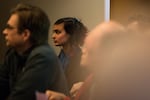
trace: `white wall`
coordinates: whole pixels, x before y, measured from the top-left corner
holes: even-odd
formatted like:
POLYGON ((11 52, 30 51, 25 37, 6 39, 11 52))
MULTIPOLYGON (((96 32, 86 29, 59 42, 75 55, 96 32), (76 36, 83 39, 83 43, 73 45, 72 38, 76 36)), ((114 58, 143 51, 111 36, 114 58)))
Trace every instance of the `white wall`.
POLYGON ((44 9, 48 14, 53 24, 58 18, 69 16, 77 17, 81 19, 88 27, 90 29, 94 27, 95 25, 104 20, 104 0, 42 0, 44 1, 40 0, 31 0, 29 1, 23 0, 32 4, 33 4, 37 5, 44 9))

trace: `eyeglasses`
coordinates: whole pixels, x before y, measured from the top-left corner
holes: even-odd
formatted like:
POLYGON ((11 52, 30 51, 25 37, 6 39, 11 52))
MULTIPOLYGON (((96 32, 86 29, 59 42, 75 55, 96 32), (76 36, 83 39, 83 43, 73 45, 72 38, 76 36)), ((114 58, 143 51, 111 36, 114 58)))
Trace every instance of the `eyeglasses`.
POLYGON ((11 30, 16 28, 18 27, 14 27, 8 24, 4 27, 7 29, 11 30))

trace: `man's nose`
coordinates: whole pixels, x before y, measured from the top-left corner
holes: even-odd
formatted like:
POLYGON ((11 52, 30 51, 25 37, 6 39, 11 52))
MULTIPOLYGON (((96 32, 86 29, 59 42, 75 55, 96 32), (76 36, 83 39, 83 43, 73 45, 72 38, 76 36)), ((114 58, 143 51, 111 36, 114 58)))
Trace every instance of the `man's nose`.
POLYGON ((5 28, 2 33, 4 35, 8 34, 7 33, 7 30, 5 28))

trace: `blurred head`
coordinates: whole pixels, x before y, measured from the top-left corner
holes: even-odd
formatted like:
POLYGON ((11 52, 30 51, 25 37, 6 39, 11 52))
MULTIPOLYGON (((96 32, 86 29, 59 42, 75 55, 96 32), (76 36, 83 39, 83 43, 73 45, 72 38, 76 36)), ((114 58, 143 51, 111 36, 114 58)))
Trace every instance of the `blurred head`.
POLYGON ((149 62, 150 56, 150 47, 149 45, 150 41, 148 36, 147 38, 147 35, 133 33, 127 32, 129 33, 122 34, 118 34, 114 35, 105 37, 105 42, 104 40, 101 47, 103 51, 102 52, 103 59, 102 60, 101 69, 94 72, 96 72, 95 79, 96 77, 95 84, 95 88, 93 94, 93 100, 100 100, 98 99, 107 100, 149 100, 150 98, 149 91, 150 93, 150 78, 149 80, 150 74, 150 60, 149 62))
POLYGON ((52 37, 54 41, 55 46, 63 46, 67 44, 68 46, 68 44, 72 46, 72 45, 77 46, 82 45, 87 32, 87 29, 82 22, 75 18, 71 17, 66 17, 64 18, 58 19, 54 24, 53 30, 53 34, 52 37))
POLYGON ((88 67, 88 68, 93 70, 97 70, 98 67, 100 67, 101 59, 101 44, 104 38, 108 35, 110 35, 124 32, 125 30, 123 26, 116 22, 112 21, 108 22, 104 22, 102 23, 92 30, 86 38, 83 46, 82 53, 83 53, 81 59, 81 65, 84 66, 88 67))
POLYGON ((7 46, 16 47, 22 46, 27 42, 31 43, 32 44, 38 44, 47 43, 48 41, 48 34, 50 25, 50 21, 49 21, 48 17, 44 11, 37 7, 25 4, 19 4, 13 9, 12 10, 10 14, 10 17, 7 23, 6 27, 3 32, 3 33, 5 36, 7 46))
POLYGON ((130 18, 130 22, 127 27, 129 31, 130 30, 132 32, 136 32, 140 34, 143 33, 148 32, 146 31, 150 31, 149 27, 150 25, 150 18, 147 14, 146 16, 142 14, 137 14, 139 15, 136 15, 130 18))

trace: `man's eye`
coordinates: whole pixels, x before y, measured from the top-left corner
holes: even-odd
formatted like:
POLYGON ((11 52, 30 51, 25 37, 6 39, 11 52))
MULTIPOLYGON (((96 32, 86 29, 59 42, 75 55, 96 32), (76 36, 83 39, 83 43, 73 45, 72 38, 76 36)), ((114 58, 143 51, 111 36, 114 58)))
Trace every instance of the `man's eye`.
POLYGON ((62 32, 58 30, 54 30, 54 33, 59 34, 62 32))
POLYGON ((56 34, 60 34, 62 32, 58 31, 57 30, 56 34))
POLYGON ((5 25, 7 26, 5 28, 9 29, 13 29, 15 28, 9 25, 5 25))

